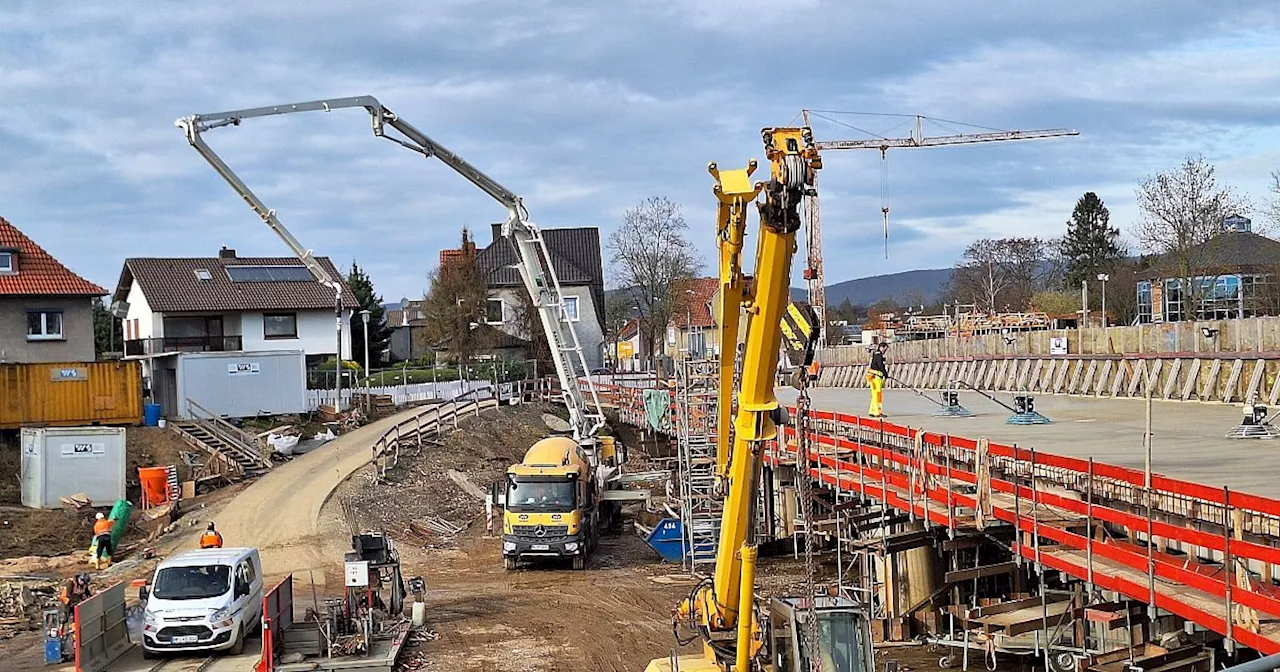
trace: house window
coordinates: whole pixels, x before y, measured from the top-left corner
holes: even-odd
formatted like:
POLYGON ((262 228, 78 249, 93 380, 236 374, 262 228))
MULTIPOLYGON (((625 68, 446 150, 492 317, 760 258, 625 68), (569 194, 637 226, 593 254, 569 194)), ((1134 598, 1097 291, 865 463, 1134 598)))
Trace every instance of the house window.
POLYGON ((1152 285, 1150 281, 1142 281, 1137 283, 1137 292, 1138 318, 1140 323, 1150 323, 1152 320, 1152 285))
POLYGON ((573 322, 579 321, 579 310, 578 297, 562 297, 565 315, 567 320, 573 322))
POLYGON ((294 339, 298 338, 297 329, 296 313, 281 313, 279 314, 264 314, 264 339, 294 339))
POLYGON ((58 340, 63 339, 63 315, 61 311, 33 311, 27 313, 28 323, 27 340, 58 340))
POLYGON ((486 323, 493 325, 502 324, 505 320, 504 303, 501 298, 491 298, 487 300, 486 309, 486 323))
POLYGON ((7 252, 0 252, 0 273, 11 273, 15 272, 14 259, 14 253, 5 251, 7 252))
POLYGON ((1163 297, 1164 303, 1163 315, 1166 322, 1175 322, 1187 319, 1184 309, 1184 296, 1182 279, 1165 279, 1163 297))

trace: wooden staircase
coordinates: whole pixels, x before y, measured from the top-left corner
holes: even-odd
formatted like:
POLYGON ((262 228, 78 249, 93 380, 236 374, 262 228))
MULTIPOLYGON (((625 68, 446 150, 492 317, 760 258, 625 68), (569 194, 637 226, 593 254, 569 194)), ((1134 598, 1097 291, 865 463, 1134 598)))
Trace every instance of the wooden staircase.
POLYGON ((212 457, 212 461, 202 470, 238 478, 255 476, 271 468, 272 464, 268 456, 259 450, 255 437, 232 425, 225 420, 212 414, 188 398, 187 402, 195 415, 205 416, 189 420, 169 421, 168 426, 178 433, 186 443, 212 457))

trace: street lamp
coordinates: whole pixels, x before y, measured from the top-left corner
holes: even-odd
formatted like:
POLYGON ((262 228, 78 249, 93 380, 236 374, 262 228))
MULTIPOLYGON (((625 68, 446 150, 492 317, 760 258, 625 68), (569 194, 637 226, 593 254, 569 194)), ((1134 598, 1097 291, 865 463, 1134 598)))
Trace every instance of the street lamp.
POLYGON ((370 366, 369 343, 369 324, 371 313, 368 309, 360 311, 363 324, 364 365, 365 377, 365 394, 366 416, 369 411, 369 386, 370 366))
POLYGON ((1097 276, 1097 280, 1101 281, 1101 296, 1102 327, 1106 329, 1108 325, 1108 318, 1106 308, 1106 283, 1109 279, 1109 275, 1105 273, 1099 273, 1097 276))
POLYGON ((686 335, 686 357, 693 360, 693 340, 692 342, 693 326, 691 320, 691 308, 693 297, 695 293, 692 289, 686 289, 685 292, 687 296, 686 305, 686 323, 685 327, 686 335))

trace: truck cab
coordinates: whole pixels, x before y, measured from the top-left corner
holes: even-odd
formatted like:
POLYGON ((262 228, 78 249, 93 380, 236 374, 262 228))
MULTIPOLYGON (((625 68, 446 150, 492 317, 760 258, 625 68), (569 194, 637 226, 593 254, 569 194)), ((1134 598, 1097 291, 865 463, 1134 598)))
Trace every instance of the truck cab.
POLYGON ((574 569, 584 569, 587 555, 595 548, 598 540, 600 503, 591 465, 579 446, 571 438, 559 436, 540 440, 528 450, 522 462, 512 466, 507 470, 502 534, 504 567, 513 570, 523 560, 543 558, 571 560, 574 569))

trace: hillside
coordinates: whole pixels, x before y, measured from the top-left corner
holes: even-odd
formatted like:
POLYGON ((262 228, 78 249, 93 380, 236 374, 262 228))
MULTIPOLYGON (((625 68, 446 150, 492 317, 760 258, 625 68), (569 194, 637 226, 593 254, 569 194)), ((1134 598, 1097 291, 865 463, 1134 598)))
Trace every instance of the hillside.
MULTIPOLYGON (((882 299, 892 299, 898 302, 922 302, 926 305, 940 301, 945 286, 951 279, 953 269, 921 269, 903 272, 856 279, 828 285, 826 289, 826 301, 828 305, 837 305, 846 299, 854 305, 869 306, 882 299)), ((805 291, 799 290, 801 297, 805 291)))

